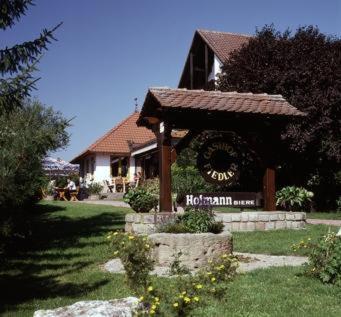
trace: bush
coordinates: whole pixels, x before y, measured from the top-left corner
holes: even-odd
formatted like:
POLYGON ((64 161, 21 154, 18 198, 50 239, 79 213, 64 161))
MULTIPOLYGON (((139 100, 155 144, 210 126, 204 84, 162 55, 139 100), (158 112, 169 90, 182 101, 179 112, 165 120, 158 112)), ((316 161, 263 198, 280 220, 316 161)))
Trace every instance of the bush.
POLYGON ((341 212, 341 197, 340 195, 336 202, 337 209, 335 209, 339 212, 341 212))
POLYGON ((141 312, 148 316, 156 314, 158 316, 191 316, 193 309, 199 306, 205 306, 205 299, 210 296, 214 296, 218 300, 225 296, 229 282, 235 277, 238 266, 238 260, 234 257, 223 253, 220 258, 211 261, 207 267, 200 270, 194 275, 189 275, 188 277, 176 276, 176 290, 170 293, 168 289, 161 289, 152 285, 148 287, 147 292, 143 294, 140 299, 145 310, 141 312))
POLYGON ((108 235, 108 239, 111 239, 111 242, 114 249, 114 255, 120 258, 125 269, 128 286, 137 294, 141 292, 145 292, 149 282, 149 273, 153 268, 153 261, 151 255, 151 245, 146 237, 137 235, 120 232, 113 232, 108 235))
POLYGON ((159 179, 157 178, 152 178, 150 179, 146 179, 143 183, 142 187, 148 192, 158 197, 159 195, 159 179))
POLYGON ((148 212, 154 208, 155 209, 156 209, 158 204, 158 200, 155 195, 149 192, 143 187, 139 187, 131 189, 124 195, 124 201, 130 205, 132 209, 136 212, 148 212))
POLYGON ((305 270, 306 274, 317 278, 321 280, 322 282, 327 283, 335 284, 341 286, 341 236, 339 236, 334 233, 329 233, 320 238, 317 243, 312 243, 310 239, 306 242, 302 241, 298 244, 293 246, 294 249, 303 248, 309 248, 311 251, 309 255, 309 260, 306 266, 305 270))
POLYGON ((98 195, 102 192, 103 188, 103 187, 100 183, 96 182, 91 182, 93 183, 90 183, 87 189, 88 193, 91 195, 98 195))
POLYGON ((212 186, 205 181, 200 174, 200 173, 195 166, 180 167, 176 164, 172 164, 172 192, 177 193, 177 202, 181 202, 183 199, 185 194, 192 193, 204 192, 212 190, 212 186))
POLYGON ((311 192, 302 187, 288 186, 276 192, 276 204, 282 208, 289 211, 300 211, 304 210, 309 211, 310 209, 310 204, 314 195, 313 192, 311 192))
POLYGON ((223 231, 224 226, 222 222, 216 222, 211 207, 207 207, 199 206, 201 207, 196 207, 186 208, 184 215, 178 215, 175 219, 171 219, 157 226, 157 232, 174 233, 204 233, 209 232, 217 234, 223 231))

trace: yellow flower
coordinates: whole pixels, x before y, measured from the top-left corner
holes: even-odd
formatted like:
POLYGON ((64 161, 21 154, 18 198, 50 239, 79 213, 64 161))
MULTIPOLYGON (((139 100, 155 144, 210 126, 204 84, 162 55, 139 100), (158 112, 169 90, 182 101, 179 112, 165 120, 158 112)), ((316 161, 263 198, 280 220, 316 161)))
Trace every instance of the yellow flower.
POLYGON ((214 287, 213 289, 212 287, 211 292, 215 292, 216 291, 214 287))
POLYGON ((192 299, 197 302, 199 301, 199 297, 196 296, 192 299))
POLYGON ((211 279, 212 282, 215 282, 216 280, 215 276, 214 278, 213 276, 211 279))
POLYGON ((149 286, 147 290, 150 292, 153 291, 153 287, 151 286, 149 286))
POLYGON ((154 297, 155 302, 159 302, 159 298, 158 297, 154 297))
POLYGON ((135 237, 133 236, 129 236, 128 239, 131 240, 135 239, 135 237))
POLYGON ((226 267, 224 265, 220 265, 220 269, 224 269, 226 267))
POLYGON ((155 314, 155 310, 150 310, 149 314, 150 312, 150 316, 151 315, 155 314))
POLYGON ((157 308, 155 304, 151 306, 151 309, 154 310, 157 308))
POLYGON ((141 240, 146 241, 147 241, 147 238, 145 237, 141 240))
POLYGON ((113 234, 114 236, 118 235, 118 232, 114 232, 113 234))
POLYGON ((139 299, 139 301, 143 301, 144 300, 144 296, 141 296, 139 299))
POLYGON ((208 277, 209 276, 212 275, 212 272, 207 272, 208 277))
POLYGON ((148 248, 151 246, 149 244, 145 244, 145 247, 148 248))
POLYGON ((109 235, 105 238, 110 239, 111 239, 111 235, 109 235))
POLYGON ((175 303, 173 303, 173 307, 177 308, 179 305, 177 302, 175 303))
POLYGON ((196 287, 198 289, 202 289, 204 287, 200 284, 197 284, 196 287))
POLYGON ((185 304, 186 303, 188 303, 192 300, 188 297, 184 297, 185 304))
POLYGON ((186 291, 184 291, 183 290, 182 295, 185 295, 186 293, 186 291))
POLYGON ((212 263, 213 262, 210 258, 208 261, 208 263, 212 263))
POLYGON ((223 258, 227 258, 229 256, 227 254, 223 254, 222 257, 223 258))
POLYGON ((181 293, 179 296, 179 298, 183 298, 184 297, 181 293))
POLYGON ((311 241, 311 238, 306 239, 309 241, 311 241))
POLYGON ((120 252, 118 251, 116 251, 115 250, 114 255, 116 255, 120 252))

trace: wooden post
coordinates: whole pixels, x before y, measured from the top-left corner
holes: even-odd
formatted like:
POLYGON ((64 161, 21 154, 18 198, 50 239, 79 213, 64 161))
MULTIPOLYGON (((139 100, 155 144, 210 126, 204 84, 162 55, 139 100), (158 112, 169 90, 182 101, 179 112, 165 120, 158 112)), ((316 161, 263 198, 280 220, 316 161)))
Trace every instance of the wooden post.
POLYGON ((190 53, 190 89, 193 89, 194 83, 193 84, 194 80, 194 70, 193 66, 194 68, 193 63, 193 53, 190 53))
POLYGON ((158 134, 159 161, 160 190, 160 205, 159 212, 172 212, 171 182, 171 131, 166 125, 158 134))
POLYGON ((272 167, 266 167, 263 179, 263 191, 264 207, 264 211, 274 211, 276 210, 275 191, 275 169, 272 165, 272 167))
POLYGON ((208 82, 208 77, 209 73, 208 72, 208 48, 206 43, 205 46, 205 87, 207 90, 208 82))

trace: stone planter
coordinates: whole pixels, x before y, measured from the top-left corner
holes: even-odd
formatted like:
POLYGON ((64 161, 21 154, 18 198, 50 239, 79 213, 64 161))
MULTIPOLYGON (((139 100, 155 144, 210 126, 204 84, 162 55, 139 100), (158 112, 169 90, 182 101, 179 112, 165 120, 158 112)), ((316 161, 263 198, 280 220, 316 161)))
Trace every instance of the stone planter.
MULTIPOLYGON (((216 221, 222 221, 224 225, 224 231, 236 232, 237 231, 262 231, 284 229, 301 229, 305 228, 306 220, 306 214, 303 212, 295 212, 273 211, 266 212, 262 211, 249 211, 251 212, 229 213, 224 213, 216 212, 215 217, 216 221)), ((156 226, 161 223, 177 215, 174 213, 132 213, 126 215, 125 231, 138 234, 150 234, 156 232, 156 226)))
POLYGON ((221 256, 223 254, 231 254, 233 250, 232 237, 231 233, 227 232, 224 232, 219 234, 207 233, 200 233, 196 234, 186 233, 181 234, 161 233, 155 233, 148 236, 149 240, 153 243, 153 249, 152 253, 156 266, 169 267, 177 255, 181 252, 181 256, 178 258, 181 264, 192 270, 207 266, 208 260, 221 256))
POLYGON ((216 213, 215 218, 218 221, 222 221, 224 225, 224 231, 229 231, 233 232, 238 231, 262 231, 284 229, 301 229, 305 228, 306 221, 306 213, 302 212, 295 212, 273 211, 266 212, 264 211, 257 211, 253 212, 229 213, 216 213))
POLYGON ((100 199, 100 195, 98 194, 90 194, 88 198, 90 200, 99 200, 100 199))
POLYGON ((160 212, 156 213, 130 213, 125 216, 125 231, 138 234, 150 234, 156 232, 156 225, 166 221, 177 216, 173 213, 167 213, 160 212))

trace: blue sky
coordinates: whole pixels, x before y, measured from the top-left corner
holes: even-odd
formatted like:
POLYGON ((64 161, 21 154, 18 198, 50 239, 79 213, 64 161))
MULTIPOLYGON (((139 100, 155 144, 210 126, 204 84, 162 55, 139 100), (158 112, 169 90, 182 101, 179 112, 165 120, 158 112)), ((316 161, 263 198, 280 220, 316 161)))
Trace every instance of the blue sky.
POLYGON ((134 110, 134 98, 138 97, 138 102, 142 105, 148 86, 163 86, 176 87, 178 82, 195 29, 200 28, 239 33, 254 34, 257 27, 273 23, 278 30, 289 28, 294 30, 299 26, 312 24, 318 26, 322 32, 332 35, 341 36, 341 1, 291 0, 282 1, 268 0, 209 1, 193 0, 172 1, 160 0, 53 0, 35 0, 36 6, 32 7, 16 26, 9 31, 1 32, 1 47, 32 39, 44 28, 50 28, 63 21, 62 27, 55 32, 58 42, 52 43, 39 64, 39 71, 36 75, 41 78, 37 85, 38 90, 33 92, 33 96, 62 113, 69 118, 74 118, 72 122, 70 145, 64 150, 59 151, 52 155, 68 160, 75 156, 134 110))

